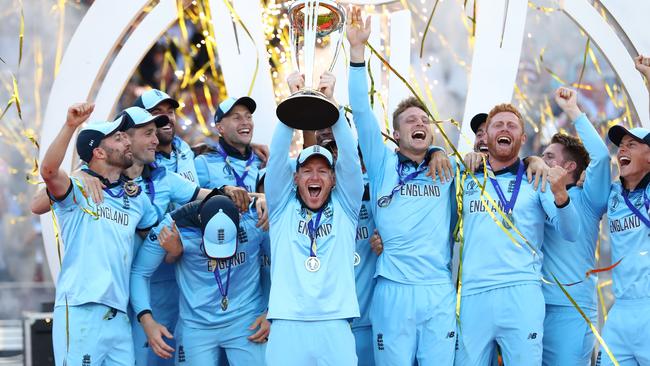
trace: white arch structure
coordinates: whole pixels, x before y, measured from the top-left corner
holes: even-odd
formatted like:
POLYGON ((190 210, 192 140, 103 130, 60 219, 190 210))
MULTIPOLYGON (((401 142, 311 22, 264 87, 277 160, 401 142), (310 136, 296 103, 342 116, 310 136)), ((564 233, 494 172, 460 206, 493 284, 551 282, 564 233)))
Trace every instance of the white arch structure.
MULTIPOLYGON (((96 0, 89 9, 71 39, 62 60, 59 73, 55 79, 49 96, 41 133, 41 159, 63 124, 68 106, 77 101, 94 100, 96 107, 91 119, 108 119, 124 87, 140 61, 153 44, 177 20, 176 0, 161 0, 157 3, 149 0, 121 1, 118 7, 112 0, 96 0)), ((472 67, 463 122, 479 111, 483 111, 497 103, 511 100, 519 61, 527 9, 527 1, 490 0, 478 2, 478 17, 472 67), (502 30, 503 18, 507 3, 508 18, 502 30), (503 45, 499 46, 503 30, 503 45)), ((242 95, 247 92, 258 53, 260 58, 260 67, 252 94, 258 104, 256 115, 256 140, 268 143, 275 123, 275 108, 273 86, 266 56, 261 9, 258 0, 239 0, 232 2, 256 40, 257 50, 238 26, 239 54, 230 14, 222 0, 210 0, 217 50, 227 89, 230 95, 242 95)), ((649 127, 648 94, 638 73, 634 70, 631 57, 614 31, 597 13, 587 0, 569 0, 561 4, 564 10, 592 39, 603 52, 620 78, 644 126, 649 127)), ((642 31, 645 19, 638 17, 650 13, 650 5, 631 0, 602 0, 601 2, 629 36, 630 42, 641 52, 649 52, 650 36, 642 31)), ((393 52, 389 61, 400 72, 406 75, 410 65, 410 13, 406 10, 391 14, 390 47, 393 52)), ((46 253, 53 278, 57 278, 59 267, 50 213, 41 216, 46 253)), ((388 110, 392 109, 408 92, 398 79, 390 75, 389 80, 388 110)), ((337 90, 339 102, 347 102, 345 66, 341 57, 335 69, 338 79, 337 90)), ((371 43, 376 45, 380 43, 379 21, 374 21, 371 43)), ((73 148, 71 143, 62 166, 68 169, 72 167, 73 148)), ((350 3, 379 5, 391 1, 379 0, 349 0, 350 3)), ((381 65, 376 61, 372 66, 374 75, 381 75, 381 65)), ((472 136, 468 123, 463 123, 462 132, 467 136, 472 136)), ((472 148, 461 140, 460 149, 466 151, 472 148)), ((381 78, 376 78, 376 88, 381 89, 381 78)), ((375 104, 376 113, 383 115, 378 103, 375 104)))

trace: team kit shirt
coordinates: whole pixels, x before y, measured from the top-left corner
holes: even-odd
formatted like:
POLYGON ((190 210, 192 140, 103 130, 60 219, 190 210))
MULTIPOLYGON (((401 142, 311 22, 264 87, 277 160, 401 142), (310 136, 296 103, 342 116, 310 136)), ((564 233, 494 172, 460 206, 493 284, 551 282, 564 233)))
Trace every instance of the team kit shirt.
POLYGON ((220 138, 218 143, 213 145, 213 151, 197 156, 194 161, 198 177, 199 185, 204 188, 219 188, 225 185, 241 187, 245 189, 249 192, 255 192, 256 181, 262 160, 248 147, 244 155, 220 138))
POLYGON ((189 145, 178 136, 174 136, 172 143, 172 150, 170 154, 158 150, 155 155, 155 161, 158 166, 165 167, 168 171, 176 173, 193 183, 198 184, 198 178, 194 164, 194 154, 189 145))
POLYGON ((57 285, 55 306, 68 305, 72 306, 93 303, 103 304, 126 313, 129 297, 129 277, 134 251, 133 235, 138 230, 148 230, 158 222, 156 212, 147 196, 141 190, 133 194, 134 190, 125 191, 123 179, 106 187, 103 202, 98 206, 84 196, 82 190, 83 184, 76 178, 71 178, 71 184, 65 195, 59 199, 51 197, 54 202, 53 210, 57 217, 60 227, 63 246, 63 259, 57 285))
POLYGON ((184 327, 207 329, 222 327, 250 314, 258 316, 264 312, 267 306, 261 286, 261 273, 259 264, 262 244, 265 235, 263 231, 256 227, 257 216, 249 210, 241 216, 236 254, 229 259, 216 261, 207 257, 201 248, 202 234, 198 217, 200 201, 195 201, 165 216, 164 220, 151 232, 138 253, 134 262, 131 277, 131 303, 137 315, 151 308, 148 281, 155 270, 164 260, 166 254, 158 242, 157 235, 164 226, 171 227, 172 221, 176 222, 183 248, 183 254, 175 264, 176 277, 180 291, 180 320, 184 327), (223 311, 221 304, 223 295, 219 287, 215 275, 219 276, 223 291, 227 288, 228 307, 223 311))
POLYGON ((612 184, 608 202, 608 227, 611 240, 612 262, 621 261, 613 270, 613 290, 616 300, 633 300, 650 298, 650 172, 641 181, 635 190, 631 191, 624 189, 622 183, 616 182, 612 184))
POLYGON ((347 319, 359 317, 359 306, 356 300, 354 262, 355 240, 363 190, 362 174, 355 142, 343 112, 339 110, 340 118, 332 128, 338 147, 338 157, 335 167, 336 180, 340 182, 332 191, 330 198, 323 208, 319 216, 302 205, 293 182, 296 166, 289 157, 289 150, 294 130, 278 122, 271 144, 271 154, 265 180, 265 189, 269 211, 271 247, 271 286, 268 319, 308 321, 347 319), (314 227, 317 249, 316 254, 321 263, 319 271, 309 272, 304 264, 310 256, 311 239, 308 224, 311 219, 320 223, 314 227))
POLYGON ((359 305, 360 313, 360 317, 353 320, 352 325, 353 328, 370 326, 369 311, 375 283, 374 276, 377 258, 377 255, 371 250, 370 239, 376 227, 372 215, 372 202, 370 199, 370 190, 367 178, 364 173, 364 193, 358 220, 355 248, 355 277, 357 298, 359 305))
MULTIPOLYGON (((580 215, 572 217, 572 221, 579 220, 582 234, 577 237, 574 243, 567 241, 555 227, 548 216, 544 228, 544 244, 542 248, 544 255, 542 270, 543 277, 553 283, 552 273, 558 278, 559 282, 565 284, 584 281, 572 286, 565 286, 565 289, 581 308, 597 311, 596 286, 598 278, 594 276, 584 279, 586 273, 595 267, 595 251, 599 233, 599 223, 607 208, 607 198, 609 194, 611 181, 610 164, 610 156, 607 147, 584 113, 574 123, 577 132, 590 156, 590 163, 586 170, 586 175, 583 187, 572 186, 568 190, 571 201, 580 215)), ((567 306, 573 306, 569 300, 558 286, 553 284, 542 287, 545 300, 547 304, 567 306)))
POLYGON ((375 275, 403 284, 426 285, 451 284, 451 227, 454 202, 454 184, 450 182, 443 184, 437 178, 435 182, 425 174, 428 172, 428 158, 418 165, 399 153, 392 152, 384 143, 376 119, 369 103, 365 68, 352 66, 350 70, 350 100, 359 137, 359 143, 363 156, 370 158, 364 160, 370 182, 370 199, 374 221, 380 232, 384 246, 384 252, 377 259, 375 275), (408 219, 396 224, 398 218, 408 219), (407 181, 403 184, 397 185, 401 180, 407 181))
MULTIPOLYGON (((528 246, 513 229, 507 230, 518 243, 514 244, 504 230, 495 223, 488 210, 492 211, 498 221, 502 221, 502 217, 488 200, 487 196, 504 211, 503 205, 490 179, 486 179, 484 195, 474 179, 468 176, 464 183, 463 198, 464 244, 462 262, 462 296, 471 295, 502 287, 526 284, 540 285, 542 261, 541 249, 544 239, 545 217, 567 242, 574 243, 581 236, 580 223, 574 219, 579 216, 571 199, 561 208, 556 207, 553 194, 548 190, 544 192, 537 190, 521 176, 519 190, 514 201, 513 219, 515 226, 532 247, 528 246)), ((512 203, 517 184, 517 176, 524 173, 524 163, 518 159, 514 164, 492 174, 508 200, 512 203)), ((478 182, 484 182, 483 169, 479 169, 475 175, 478 182)))

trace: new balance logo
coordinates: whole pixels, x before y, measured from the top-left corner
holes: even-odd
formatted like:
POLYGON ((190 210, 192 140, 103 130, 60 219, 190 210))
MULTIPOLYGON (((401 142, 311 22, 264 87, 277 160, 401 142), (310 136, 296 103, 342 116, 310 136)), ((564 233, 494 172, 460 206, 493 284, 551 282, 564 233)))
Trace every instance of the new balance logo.
POLYGON ((186 362, 185 352, 184 351, 184 347, 181 345, 179 345, 178 350, 178 361, 179 363, 183 363, 186 362))
POLYGON ((453 338, 455 337, 455 333, 456 332, 452 331, 448 333, 446 337, 448 339, 453 338))
POLYGON ((535 333, 531 333, 529 334, 527 339, 535 340, 537 337, 537 333, 533 332, 535 333))
POLYGON ((384 350, 383 334, 382 333, 378 333, 380 334, 377 334, 377 347, 380 351, 384 350))
POLYGON ((83 356, 82 362, 82 366, 90 366, 91 364, 91 356, 87 354, 83 356))

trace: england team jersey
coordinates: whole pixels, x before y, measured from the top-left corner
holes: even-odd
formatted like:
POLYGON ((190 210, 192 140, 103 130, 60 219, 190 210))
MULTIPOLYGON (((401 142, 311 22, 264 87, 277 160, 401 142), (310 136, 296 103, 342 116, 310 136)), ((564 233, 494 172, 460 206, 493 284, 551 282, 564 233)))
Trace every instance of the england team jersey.
POLYGON ((84 197, 81 190, 83 184, 76 178, 71 178, 71 184, 67 193, 59 199, 51 197, 54 201, 53 210, 60 226, 63 256, 61 270, 57 282, 55 306, 68 305, 74 306, 90 303, 99 303, 126 312, 129 296, 129 277, 134 251, 133 236, 136 230, 147 230, 156 224, 157 220, 156 212, 146 195, 141 192, 132 197, 126 194, 120 182, 108 186, 103 202, 97 206, 91 200, 84 197))
POLYGON ((368 89, 365 67, 350 66, 349 94, 354 118, 359 137, 359 143, 363 156, 370 184, 370 202, 375 223, 384 244, 384 251, 378 258, 376 266, 376 275, 404 284, 430 285, 451 283, 451 230, 455 199, 453 182, 441 183, 439 179, 433 180, 425 174, 428 172, 428 159, 418 164, 398 153, 393 152, 385 145, 377 122, 368 100, 368 89), (380 208, 380 201, 394 190, 401 178, 408 176, 421 169, 419 174, 403 185, 395 192, 389 204, 380 208))
MULTIPOLYGON (((544 227, 546 217, 567 242, 574 243, 581 235, 580 222, 574 219, 578 214, 571 199, 562 209, 555 206, 553 194, 548 190, 544 193, 536 189, 525 179, 521 180, 520 190, 513 209, 514 225, 528 241, 532 248, 527 245, 512 228, 507 230, 518 243, 514 244, 504 230, 495 223, 487 210, 492 211, 499 221, 503 220, 486 198, 486 204, 480 199, 489 195, 497 205, 501 205, 496 192, 489 179, 485 185, 485 194, 481 194, 481 189, 469 175, 463 185, 463 202, 464 242, 462 262, 462 295, 470 295, 498 288, 521 284, 541 284, 542 254, 541 250, 544 240, 544 227)), ((521 162, 518 158, 514 164, 502 170, 494 172, 495 178, 504 191, 505 198, 511 199, 514 191, 516 175, 521 162)), ((479 182, 483 182, 483 173, 481 168, 475 175, 479 182)))
POLYGON ((650 227, 637 215, 630 209, 625 201, 624 195, 627 195, 629 203, 636 208, 637 212, 645 218, 646 222, 650 222, 650 174, 648 172, 633 192, 625 190, 620 182, 612 183, 607 210, 608 220, 608 227, 610 235, 612 252, 612 264, 620 260, 620 264, 613 269, 613 288, 616 299, 646 299, 650 297, 650 227))
POLYGON ((305 262, 310 256, 311 243, 307 226, 310 219, 316 215, 304 206, 297 195, 293 182, 296 165, 289 159, 289 150, 294 130, 279 122, 276 127, 271 146, 271 153, 265 180, 265 190, 269 209, 271 249, 271 286, 268 319, 312 321, 355 318, 359 316, 359 308, 356 300, 354 262, 355 240, 363 190, 362 174, 355 142, 352 133, 341 109, 340 118, 332 128, 338 147, 338 157, 335 167, 336 180, 340 183, 333 189, 329 200, 322 209, 320 224, 315 231, 317 247, 317 256, 320 260, 320 269, 313 272, 307 270, 305 262))
POLYGON ((219 188, 225 185, 234 186, 238 186, 245 189, 249 192, 255 192, 256 181, 262 160, 249 149, 245 155, 241 155, 238 151, 221 139, 218 143, 213 146, 213 151, 197 156, 194 161, 199 181, 199 185, 204 188, 219 188))
POLYGON ((256 227, 257 217, 249 211, 241 216, 236 254, 231 259, 216 261, 208 258, 201 249, 202 237, 198 215, 199 201, 195 201, 167 215, 163 221, 153 230, 145 241, 134 262, 131 278, 131 303, 137 315, 151 308, 148 281, 152 274, 164 259, 165 253, 158 242, 157 235, 164 226, 170 227, 172 220, 176 222, 183 247, 183 254, 175 264, 176 276, 180 291, 180 319, 185 326, 203 329, 223 327, 247 314, 261 315, 266 309, 261 287, 260 266, 261 245, 264 239, 264 232, 256 227), (216 280, 216 270, 223 286, 227 287, 228 306, 225 311, 221 307, 222 295, 216 280), (228 280, 228 268, 230 268, 230 275, 228 280))
POLYGON ((172 150, 170 154, 167 154, 163 152, 156 152, 156 163, 158 166, 165 167, 168 171, 176 173, 188 180, 198 185, 198 179, 194 163, 194 154, 189 145, 178 136, 174 136, 172 143, 172 150))

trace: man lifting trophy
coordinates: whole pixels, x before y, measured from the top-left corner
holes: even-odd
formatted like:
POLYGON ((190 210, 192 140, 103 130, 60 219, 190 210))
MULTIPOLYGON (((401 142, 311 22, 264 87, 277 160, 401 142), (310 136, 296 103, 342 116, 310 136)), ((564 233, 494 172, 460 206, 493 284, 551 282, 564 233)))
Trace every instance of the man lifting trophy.
MULTIPOLYGON (((280 121, 293 128, 303 130, 317 130, 332 126, 339 118, 338 106, 334 104, 322 93, 314 88, 314 71, 317 66, 315 62, 317 47, 322 46, 331 40, 336 42, 335 48, 331 50, 333 55, 328 55, 327 60, 332 59, 327 71, 331 72, 335 64, 343 39, 342 35, 345 22, 345 12, 343 7, 331 0, 297 0, 290 6, 288 14, 290 22, 290 32, 293 64, 294 69, 304 73, 305 81, 304 88, 294 93, 278 105, 276 113, 280 121)), ((319 55, 319 59, 323 59, 324 55, 319 55)))

